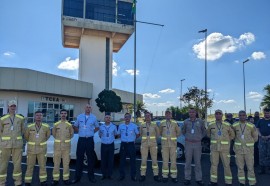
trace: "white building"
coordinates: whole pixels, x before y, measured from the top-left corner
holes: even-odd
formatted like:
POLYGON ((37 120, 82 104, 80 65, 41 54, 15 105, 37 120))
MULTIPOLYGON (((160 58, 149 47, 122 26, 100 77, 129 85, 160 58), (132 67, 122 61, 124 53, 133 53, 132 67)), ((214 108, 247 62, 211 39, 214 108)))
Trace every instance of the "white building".
MULTIPOLYGON (((35 111, 39 110, 43 112, 44 118, 44 122, 51 124, 59 120, 59 113, 62 108, 68 110, 68 116, 70 121, 75 120, 76 116, 84 111, 84 107, 86 103, 92 103, 93 107, 95 104, 92 99, 93 84, 81 81, 50 74, 27 69, 14 68, 0 67, 0 116, 8 112, 8 101, 12 99, 16 99, 18 104, 17 108, 17 112, 25 116, 28 122, 33 122, 33 115, 35 111)), ((133 100, 133 94, 131 93, 119 90, 114 90, 121 98, 124 105, 122 112, 113 114, 113 120, 118 120, 123 118, 123 114, 127 111, 125 105, 131 104, 133 100)), ((138 94, 137 99, 142 101, 142 96, 138 94)), ((97 119, 103 120, 103 117, 97 119)), ((99 115, 95 111, 94 114, 99 115)))

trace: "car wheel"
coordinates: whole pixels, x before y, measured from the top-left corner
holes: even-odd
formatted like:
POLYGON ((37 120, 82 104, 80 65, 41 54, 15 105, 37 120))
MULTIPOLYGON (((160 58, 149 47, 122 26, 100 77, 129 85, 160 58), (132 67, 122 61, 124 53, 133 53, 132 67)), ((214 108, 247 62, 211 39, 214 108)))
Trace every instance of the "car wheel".
POLYGON ((182 160, 185 158, 184 151, 184 147, 181 143, 177 143, 177 147, 176 154, 177 159, 182 160))
POLYGON ((201 142, 202 148, 202 153, 210 153, 210 139, 208 138, 203 138, 201 142))

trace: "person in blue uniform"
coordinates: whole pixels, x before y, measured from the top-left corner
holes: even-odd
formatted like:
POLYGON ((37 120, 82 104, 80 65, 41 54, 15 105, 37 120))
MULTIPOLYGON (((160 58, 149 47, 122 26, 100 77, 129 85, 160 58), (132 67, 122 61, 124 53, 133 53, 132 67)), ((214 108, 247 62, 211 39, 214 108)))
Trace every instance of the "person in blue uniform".
POLYGON ((126 157, 129 156, 130 158, 130 162, 131 172, 130 170, 131 180, 133 181, 137 181, 136 174, 136 162, 135 155, 136 157, 135 140, 139 137, 139 133, 138 126, 130 121, 131 119, 131 115, 128 113, 126 113, 124 117, 125 117, 125 123, 120 124, 118 130, 118 136, 119 134, 121 139, 120 158, 120 167, 119 172, 120 170, 120 176, 118 180, 121 181, 125 179, 125 172, 124 168, 125 168, 126 157))
POLYGON ((99 130, 99 125, 97 121, 96 116, 91 113, 92 109, 90 105, 86 103, 85 109, 85 113, 78 115, 77 120, 74 125, 74 131, 79 133, 78 134, 79 136, 76 153, 77 158, 76 163, 76 168, 75 179, 71 182, 74 184, 80 181, 82 175, 83 167, 84 154, 88 155, 87 156, 88 166, 88 177, 90 182, 95 183, 96 181, 94 174, 95 155, 94 146, 94 133, 99 130))
POLYGON ((102 176, 101 180, 108 179, 112 179, 112 175, 114 160, 114 143, 115 137, 117 134, 117 130, 116 126, 112 123, 111 122, 111 118, 110 113, 105 113, 105 117, 104 119, 105 123, 101 125, 99 131, 99 135, 101 139, 101 171, 103 176, 102 176))

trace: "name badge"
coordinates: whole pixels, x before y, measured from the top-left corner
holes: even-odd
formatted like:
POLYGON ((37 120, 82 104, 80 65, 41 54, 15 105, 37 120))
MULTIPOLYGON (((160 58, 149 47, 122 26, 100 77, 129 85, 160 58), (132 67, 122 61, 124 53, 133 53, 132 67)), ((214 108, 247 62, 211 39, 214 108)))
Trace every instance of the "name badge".
POLYGON ((147 132, 147 136, 149 136, 149 132, 147 132))
POLYGON ((127 137, 128 135, 127 131, 126 133, 125 133, 127 137))
POLYGON ((109 133, 108 134, 107 132, 106 137, 109 137, 109 133))
POLYGON ((194 134, 195 133, 194 129, 191 129, 191 134, 194 134))
POLYGON ((223 133, 219 130, 217 134, 219 135, 217 136, 221 136, 222 134, 223 133))
POLYGON ((83 129, 86 129, 86 125, 84 125, 83 129))
POLYGON ((38 133, 34 136, 37 138, 39 138, 39 133, 38 133))
POLYGON ((242 139, 244 139, 244 135, 242 133, 241 138, 242 139))
POLYGON ((13 131, 14 130, 14 126, 12 125, 10 130, 13 131))
POLYGON ((168 129, 167 131, 167 135, 170 135, 170 131, 168 129))

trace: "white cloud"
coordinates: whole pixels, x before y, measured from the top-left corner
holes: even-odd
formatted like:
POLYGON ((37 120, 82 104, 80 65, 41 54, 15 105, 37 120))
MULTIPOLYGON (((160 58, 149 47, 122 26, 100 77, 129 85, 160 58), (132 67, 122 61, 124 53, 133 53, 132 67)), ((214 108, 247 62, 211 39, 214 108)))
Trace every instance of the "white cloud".
POLYGON ((174 93, 175 91, 175 90, 168 88, 169 89, 160 90, 159 93, 169 94, 170 93, 174 93))
POLYGON ((236 103, 236 101, 232 99, 228 100, 226 100, 214 101, 219 104, 220 103, 228 104, 231 103, 236 103))
MULTIPOLYGON (((127 73, 133 76, 134 76, 134 70, 130 69, 129 70, 125 70, 127 73)), ((139 72, 141 71, 137 70, 136 71, 136 75, 139 75, 139 72)))
POLYGON ((266 55, 262 52, 253 52, 251 56, 254 60, 259 60, 267 58, 266 57, 266 55))
POLYGON ((146 103, 145 102, 146 106, 150 106, 165 107, 169 107, 174 105, 172 102, 168 101, 164 102, 160 102, 154 103, 146 103))
POLYGON ((15 55, 15 53, 14 52, 6 51, 8 52, 4 52, 3 55, 6 56, 10 57, 15 55))
POLYGON ((148 93, 144 93, 143 96, 144 98, 148 98, 153 99, 160 98, 161 96, 157 94, 148 93))
POLYGON ((113 76, 117 76, 118 74, 118 70, 120 70, 120 68, 117 63, 117 61, 116 63, 113 59, 112 68, 112 74, 113 76))
MULTIPOLYGON (((216 33, 211 33, 207 38, 207 58, 209 61, 213 61, 218 59, 222 57, 225 54, 234 52, 241 47, 249 45, 255 41, 255 37, 254 34, 250 33, 251 32, 242 34, 239 38, 233 38, 233 37, 229 35, 225 36, 221 33, 217 33, 215 32, 216 33)), ((206 58, 205 57, 205 40, 204 40, 199 43, 194 45, 193 47, 193 51, 197 56, 197 58, 202 59, 206 58)))
POLYGON ((248 98, 251 99, 255 100, 256 101, 260 100, 263 96, 259 93, 257 92, 252 92, 252 91, 248 93, 248 98))
POLYGON ((66 61, 61 62, 58 66, 58 69, 65 70, 77 70, 79 67, 79 60, 78 58, 73 60, 72 61, 71 57, 68 57, 64 60, 66 61))
POLYGON ((208 94, 209 93, 213 92, 213 89, 207 89, 208 94))

